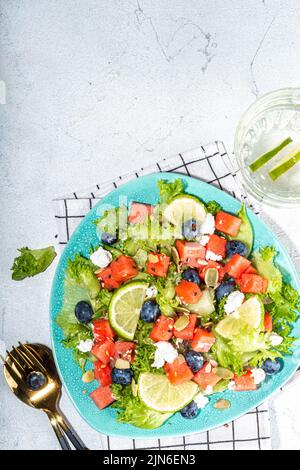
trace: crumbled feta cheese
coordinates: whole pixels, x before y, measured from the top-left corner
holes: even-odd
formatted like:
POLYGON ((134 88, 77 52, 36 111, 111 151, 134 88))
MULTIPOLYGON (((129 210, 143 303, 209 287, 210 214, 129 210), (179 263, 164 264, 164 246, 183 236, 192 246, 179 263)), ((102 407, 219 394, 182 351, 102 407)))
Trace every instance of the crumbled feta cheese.
POLYGON ((207 250, 206 253, 206 260, 218 261, 222 260, 222 256, 220 255, 218 255, 213 252, 209 250, 207 250))
POLYGON ((225 303, 224 308, 226 314, 229 315, 236 311, 242 304, 244 300, 245 297, 243 293, 239 291, 234 291, 229 294, 225 303))
POLYGON ((202 246, 206 246, 209 240, 209 236, 207 235, 202 235, 199 240, 199 242, 202 246))
POLYGON ((235 389, 235 381, 231 380, 229 383, 227 388, 229 389, 227 390, 234 391, 235 389))
POLYGON ((104 249, 100 246, 95 252, 90 255, 90 258, 93 264, 101 268, 104 268, 108 266, 112 260, 112 254, 108 251, 104 249))
POLYGON ((158 293, 157 288, 154 286, 149 286, 146 290, 145 297, 146 295, 146 299, 148 299, 156 297, 158 293))
POLYGON ((213 392, 213 387, 210 385, 209 384, 206 388, 204 393, 206 394, 204 395, 211 395, 213 392))
POLYGON ((261 368, 255 368, 251 370, 251 375, 254 379, 255 384, 258 385, 264 381, 266 377, 266 375, 263 369, 261 368))
POLYGON ((281 336, 274 332, 273 331, 270 335, 270 341, 271 345, 275 347, 279 345, 283 342, 283 338, 281 336))
POLYGON ((209 399, 200 392, 195 396, 194 401, 199 409, 203 409, 209 402, 209 399))
POLYGON ((93 346, 93 340, 89 339, 85 340, 80 340, 79 344, 77 345, 77 349, 81 352, 85 353, 91 351, 91 350, 93 346))
POLYGON ((154 362, 152 363, 152 367, 158 368, 163 367, 163 366, 165 362, 172 363, 173 363, 176 358, 178 357, 178 353, 174 347, 168 342, 164 341, 160 341, 156 343, 155 342, 156 349, 155 353, 154 362))
POLYGON ((207 213, 203 222, 201 225, 200 229, 200 233, 204 235, 209 235, 214 233, 215 229, 215 220, 213 215, 209 213, 207 213))

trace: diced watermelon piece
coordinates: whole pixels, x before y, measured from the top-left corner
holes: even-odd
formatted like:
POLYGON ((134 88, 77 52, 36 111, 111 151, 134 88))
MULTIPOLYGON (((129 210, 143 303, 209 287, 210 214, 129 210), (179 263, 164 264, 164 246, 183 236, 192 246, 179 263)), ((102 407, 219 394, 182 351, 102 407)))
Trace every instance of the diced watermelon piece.
POLYGON ((229 235, 232 237, 236 237, 238 234, 242 222, 241 219, 228 213, 221 211, 216 214, 215 223, 215 228, 219 231, 229 235))
POLYGON ((255 390, 257 389, 257 385, 255 383, 251 370, 249 370, 245 372, 245 374, 239 377, 238 376, 234 376, 234 383, 235 381, 234 391, 250 391, 255 390))
POLYGON ((111 265, 107 266, 109 267, 96 271, 95 273, 98 279, 100 279, 103 287, 109 290, 112 290, 117 288, 120 287, 121 283, 115 279, 113 278, 112 273, 111 265))
POLYGON ((146 266, 146 272, 149 274, 159 277, 166 277, 167 275, 168 270, 170 262, 170 257, 163 253, 149 253, 148 258, 148 260, 146 266))
POLYGON ((174 322, 173 318, 168 317, 164 316, 160 316, 156 321, 151 331, 149 336, 152 340, 156 342, 161 341, 168 341, 172 338, 173 334, 174 322))
POLYGON ((212 234, 210 237, 208 242, 206 246, 207 251, 210 251, 217 255, 222 257, 222 259, 225 258, 226 254, 226 243, 227 243, 226 239, 215 234, 212 234))
POLYGON ((107 319, 101 318, 99 319, 93 320, 92 324, 92 328, 95 340, 98 341, 102 341, 106 339, 113 339, 116 335, 116 334, 110 325, 109 321, 107 319))
POLYGON ((272 331, 273 327, 273 323, 272 316, 271 317, 270 313, 266 312, 264 316, 264 331, 272 331))
POLYGON ((134 361, 133 360, 133 355, 135 347, 135 343, 134 342, 120 341, 116 341, 115 344, 115 353, 114 358, 115 360, 120 359, 126 360, 130 362, 134 361))
POLYGON ((111 270, 112 276, 117 282, 122 283, 126 281, 135 277, 138 273, 137 266, 135 260, 131 257, 124 255, 122 255, 117 258, 117 260, 112 262, 110 266, 111 266, 111 270))
POLYGON ((257 270, 255 269, 253 265, 250 265, 244 272, 244 274, 258 274, 257 270))
POLYGON ((103 342, 98 342, 94 344, 92 348, 91 353, 96 357, 104 364, 108 364, 110 361, 110 359, 114 358, 115 348, 114 342, 112 340, 108 339, 103 342))
POLYGON ((200 370, 194 374, 193 380, 197 383, 202 390, 205 391, 208 386, 214 387, 220 380, 222 380, 216 373, 212 371, 212 367, 210 366, 208 362, 206 362, 200 370))
POLYGON ((268 281, 259 275, 255 274, 242 274, 240 279, 239 281, 239 285, 241 292, 248 293, 258 294, 262 293, 266 293, 268 285, 268 281))
POLYGON ((173 361, 175 362, 170 364, 168 363, 165 364, 164 369, 169 380, 173 385, 178 385, 186 382, 191 380, 193 378, 193 374, 191 370, 185 361, 178 358, 173 361))
POLYGON ((190 304, 196 304, 202 295, 202 291, 196 283, 187 281, 188 280, 181 280, 179 284, 175 287, 176 294, 183 303, 190 304))
POLYGON ((100 361, 96 361, 94 364, 94 370, 95 378, 100 382, 103 387, 111 384, 112 383, 111 376, 111 368, 108 364, 104 364, 100 361))
POLYGON ((251 262, 246 258, 238 254, 235 254, 228 262, 225 266, 224 269, 225 273, 228 273, 229 276, 234 278, 235 279, 239 279, 241 276, 245 271, 251 264, 251 262))
POLYGON ((179 331, 177 331, 174 327, 174 335, 176 338, 180 338, 184 340, 192 340, 194 335, 194 331, 196 326, 197 320, 197 316, 194 314, 190 314, 189 317, 189 323, 183 330, 179 331))
POLYGON ((186 265, 190 267, 195 267, 199 268, 201 261, 205 260, 206 248, 198 242, 193 242, 181 240, 176 240, 175 245, 179 255, 179 257, 183 265, 186 265))
POLYGON ((148 204, 136 202, 132 202, 129 215, 128 218, 129 223, 134 224, 140 223, 141 222, 147 217, 152 214, 153 210, 153 206, 148 204))
POLYGON ((204 281, 205 277, 205 275, 208 269, 215 268, 218 270, 218 282, 220 282, 223 280, 224 274, 224 266, 221 264, 215 261, 211 260, 209 260, 207 265, 199 268, 199 273, 200 279, 204 281))
POLYGON ((215 343, 216 339, 213 333, 201 328, 197 328, 194 335, 191 345, 191 348, 196 351, 205 353, 209 351, 213 345, 215 343))
POLYGON ((105 408, 115 401, 115 399, 113 395, 109 384, 106 386, 102 386, 91 392, 90 397, 91 397, 98 408, 103 409, 105 408))

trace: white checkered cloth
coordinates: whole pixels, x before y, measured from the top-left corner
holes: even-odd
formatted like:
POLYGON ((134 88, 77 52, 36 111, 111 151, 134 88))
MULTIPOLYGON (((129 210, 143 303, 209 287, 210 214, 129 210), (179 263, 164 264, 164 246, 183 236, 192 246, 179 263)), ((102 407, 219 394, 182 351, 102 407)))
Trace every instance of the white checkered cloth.
MULTIPOLYGON (((132 179, 155 172, 176 172, 198 178, 216 186, 240 200, 244 200, 248 197, 242 193, 236 174, 230 170, 228 155, 223 142, 217 141, 188 152, 180 154, 170 158, 162 160, 149 167, 140 169, 136 172, 121 176, 113 180, 99 183, 84 191, 79 191, 54 199, 55 214, 58 224, 58 243, 63 248, 68 241, 74 230, 90 209, 112 190, 132 179)), ((235 421, 218 428, 205 432, 188 436, 157 439, 131 439, 101 435, 102 449, 137 449, 218 450, 266 450, 271 448, 269 411, 268 404, 265 403, 235 421)), ((252 204, 247 204, 256 211, 252 204)))

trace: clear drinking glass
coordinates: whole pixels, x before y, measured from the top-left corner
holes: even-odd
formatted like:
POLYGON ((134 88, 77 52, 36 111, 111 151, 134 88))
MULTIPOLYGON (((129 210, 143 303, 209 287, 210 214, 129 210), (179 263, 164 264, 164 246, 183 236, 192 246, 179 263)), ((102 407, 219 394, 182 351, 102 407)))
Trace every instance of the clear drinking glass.
POLYGON ((287 88, 268 93, 254 102, 242 116, 236 130, 234 148, 235 156, 246 190, 259 199, 276 206, 300 204, 300 162, 273 182, 267 172, 286 156, 300 150, 300 88, 287 88), (250 170, 249 165, 261 155, 277 146, 287 137, 291 137, 294 141, 286 147, 266 164, 254 173, 250 170))

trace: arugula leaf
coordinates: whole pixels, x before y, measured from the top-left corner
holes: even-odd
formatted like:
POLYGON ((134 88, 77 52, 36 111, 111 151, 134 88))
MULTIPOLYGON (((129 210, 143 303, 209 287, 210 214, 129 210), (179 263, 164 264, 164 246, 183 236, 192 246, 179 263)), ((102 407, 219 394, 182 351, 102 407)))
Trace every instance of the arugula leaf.
POLYGON ((213 200, 206 202, 206 207, 208 211, 209 212, 213 215, 215 216, 221 209, 222 211, 222 206, 214 200, 213 200))
POLYGON ((270 294, 273 294, 281 290, 282 286, 282 276, 280 270, 276 267, 274 263, 274 259, 277 253, 274 247, 266 247, 257 252, 253 253, 253 263, 255 267, 261 276, 268 279, 268 288, 267 292, 270 294))
POLYGON ((119 409, 117 420, 122 423, 127 423, 140 428, 147 429, 154 429, 161 426, 166 420, 172 416, 172 413, 160 413, 147 408, 138 397, 133 396, 131 386, 124 386, 114 384, 111 386, 113 394, 117 400, 111 407, 119 409))
POLYGON ((67 274, 73 282, 84 288, 88 291, 89 295, 92 299, 96 297, 100 290, 100 284, 94 272, 97 269, 90 260, 78 254, 77 254, 73 260, 70 259, 68 263, 67 274))
POLYGON ((157 183, 158 188, 160 193, 160 197, 161 203, 168 203, 175 197, 180 194, 184 192, 184 185, 182 180, 180 179, 176 179, 172 182, 168 182, 164 180, 159 180, 157 183))
POLYGON ((14 259, 13 265, 11 269, 13 271, 12 275, 12 279, 17 281, 22 280, 27 277, 32 277, 46 270, 50 265, 56 256, 55 250, 53 246, 51 246, 41 249, 29 249, 28 247, 24 247, 17 250, 22 254, 14 259))
POLYGON ((73 350, 73 354, 75 362, 81 367, 84 372, 84 367, 86 362, 89 358, 90 354, 89 352, 84 353, 80 351, 77 347, 81 340, 84 341, 89 339, 93 339, 93 334, 91 329, 85 325, 77 323, 78 324, 73 324, 69 326, 68 331, 66 338, 62 340, 62 344, 67 348, 73 350))

